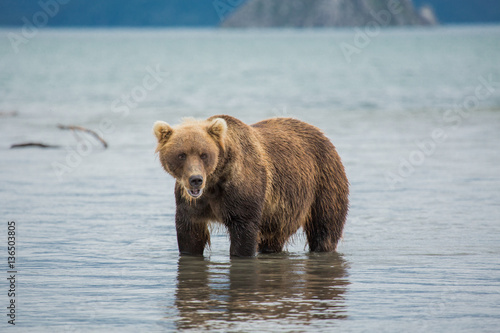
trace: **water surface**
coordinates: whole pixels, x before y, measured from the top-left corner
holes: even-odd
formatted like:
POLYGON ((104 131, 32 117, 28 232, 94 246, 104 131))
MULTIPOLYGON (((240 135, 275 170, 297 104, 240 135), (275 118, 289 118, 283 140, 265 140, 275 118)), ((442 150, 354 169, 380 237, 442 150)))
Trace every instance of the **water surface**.
MULTIPOLYGON (((215 30, 43 30, 15 53, 6 37, 11 30, 0 31, 0 111, 18 110, 18 117, 0 117, 0 215, 4 221, 1 233, 6 237, 8 220, 17 222, 17 329, 24 332, 83 331, 230 331, 307 332, 329 331, 494 332, 500 324, 500 64, 500 30, 498 26, 384 30, 347 63, 339 44, 354 42, 354 30, 219 31, 215 30), (229 240, 223 228, 214 230, 211 247, 203 258, 178 258, 174 222, 173 180, 164 173, 154 155, 155 141, 150 128, 156 119, 176 123, 185 116, 206 117, 223 112, 251 123, 273 116, 292 116, 319 126, 334 143, 343 159, 351 186, 351 206, 344 236, 336 254, 308 254, 303 235, 296 236, 283 255, 260 255, 254 260, 229 260, 229 240), (109 143, 107 150, 87 136, 57 129, 57 123, 79 125, 98 130, 109 143), (11 144, 34 140, 62 146, 58 149, 9 149, 11 144)), ((0 301, 7 307, 6 283, 0 301)), ((1 328, 8 327, 4 313, 1 328)))

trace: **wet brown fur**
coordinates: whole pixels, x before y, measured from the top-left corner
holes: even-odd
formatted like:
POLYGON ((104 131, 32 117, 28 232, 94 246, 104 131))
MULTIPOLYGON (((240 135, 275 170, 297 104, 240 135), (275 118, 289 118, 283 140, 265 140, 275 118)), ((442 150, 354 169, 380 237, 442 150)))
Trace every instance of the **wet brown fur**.
POLYGON ((226 115, 220 115, 201 121, 189 120, 176 127, 171 127, 165 123, 155 124, 160 160, 165 170, 176 178, 175 194, 176 200, 176 225, 179 249, 181 253, 201 255, 210 238, 208 227, 209 222, 221 222, 228 228, 231 244, 229 253, 233 256, 253 256, 257 251, 265 253, 280 252, 290 237, 302 226, 305 231, 310 250, 320 252, 334 251, 341 236, 348 210, 348 183, 343 166, 334 146, 316 127, 292 118, 272 118, 249 126, 237 119, 226 115), (187 179, 193 172, 200 172, 203 176, 203 194, 194 200, 187 192, 187 179), (181 150, 188 156, 181 164, 175 160, 181 150), (203 152, 211 156, 205 160, 198 158, 203 152))

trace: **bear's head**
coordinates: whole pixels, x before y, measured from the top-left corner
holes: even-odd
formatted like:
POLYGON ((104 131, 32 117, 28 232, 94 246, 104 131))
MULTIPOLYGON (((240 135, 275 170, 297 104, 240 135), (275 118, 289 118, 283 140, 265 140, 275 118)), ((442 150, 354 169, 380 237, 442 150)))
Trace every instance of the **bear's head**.
POLYGON ((153 129, 155 135, 158 141, 156 152, 159 153, 160 161, 164 169, 176 179, 178 183, 183 186, 190 198, 200 198, 206 185, 207 178, 214 172, 218 164, 219 157, 224 151, 227 128, 227 124, 225 120, 221 118, 214 119, 198 121, 193 119, 186 120, 180 125, 173 127, 162 121, 155 122, 153 129))

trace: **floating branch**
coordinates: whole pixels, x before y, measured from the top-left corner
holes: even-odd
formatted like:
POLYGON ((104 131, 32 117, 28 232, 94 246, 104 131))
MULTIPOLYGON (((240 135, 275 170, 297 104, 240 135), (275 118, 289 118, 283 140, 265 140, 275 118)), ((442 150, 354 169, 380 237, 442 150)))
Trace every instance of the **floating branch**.
POLYGON ((92 135, 103 144, 104 148, 107 148, 108 146, 107 142, 102 138, 94 131, 80 126, 68 125, 69 126, 59 124, 58 127, 59 128, 63 130, 71 130, 76 131, 74 130, 82 131, 88 133, 92 135))
POLYGON ((10 147, 11 149, 20 148, 32 147, 47 148, 59 148, 59 146, 55 145, 50 145, 41 143, 33 142, 29 142, 27 143, 14 144, 10 147))

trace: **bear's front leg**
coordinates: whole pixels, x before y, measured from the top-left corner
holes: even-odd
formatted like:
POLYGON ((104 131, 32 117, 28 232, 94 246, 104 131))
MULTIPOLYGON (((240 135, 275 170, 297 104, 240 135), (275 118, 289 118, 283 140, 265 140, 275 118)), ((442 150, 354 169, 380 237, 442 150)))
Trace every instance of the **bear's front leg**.
POLYGON ((258 244, 258 238, 262 214, 262 209, 260 204, 251 202, 251 200, 246 201, 240 200, 237 200, 238 205, 228 209, 228 211, 233 212, 224 222, 228 230, 230 238, 230 255, 238 257, 252 257, 256 255, 258 244))
POLYGON ((252 189, 242 185, 238 186, 227 186, 224 193, 223 202, 221 209, 223 213, 223 221, 228 230, 230 238, 230 256, 239 257, 252 257, 256 255, 264 202, 265 192, 265 183, 260 184, 255 183, 252 189))
POLYGON ((250 221, 245 221, 237 219, 232 219, 230 223, 227 225, 229 233, 230 239, 230 256, 239 257, 251 257, 255 256, 257 249, 257 240, 258 230, 257 223, 250 221))
POLYGON ((208 227, 208 223, 200 221, 194 222, 190 219, 177 212, 176 217, 176 226, 178 247, 180 254, 199 255, 203 255, 206 244, 210 242, 210 237, 208 227))

